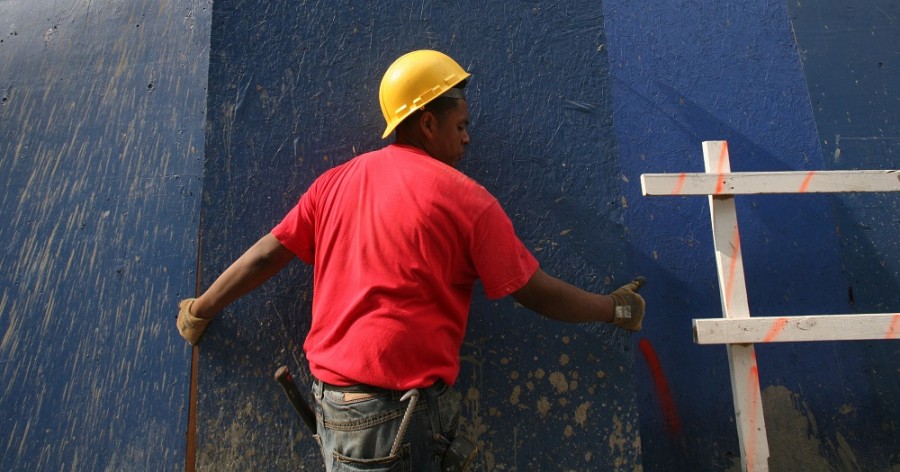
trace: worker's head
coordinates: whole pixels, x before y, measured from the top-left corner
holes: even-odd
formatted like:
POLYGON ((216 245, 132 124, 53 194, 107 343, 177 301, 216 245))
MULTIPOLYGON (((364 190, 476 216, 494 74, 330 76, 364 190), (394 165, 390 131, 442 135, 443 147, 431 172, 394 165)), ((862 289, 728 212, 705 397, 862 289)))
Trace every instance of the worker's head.
POLYGON ((383 139, 396 129, 398 143, 411 144, 421 148, 437 159, 454 166, 461 159, 469 140, 467 131, 468 109, 463 90, 469 75, 453 59, 440 52, 431 50, 419 50, 407 54, 399 58, 389 67, 382 80, 379 93, 381 108, 387 125, 383 139))

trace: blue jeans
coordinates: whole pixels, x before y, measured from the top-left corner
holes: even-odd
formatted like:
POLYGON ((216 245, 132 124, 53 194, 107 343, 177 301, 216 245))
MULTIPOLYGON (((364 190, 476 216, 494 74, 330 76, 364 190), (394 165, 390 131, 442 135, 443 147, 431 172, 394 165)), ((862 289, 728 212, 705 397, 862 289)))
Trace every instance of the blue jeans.
POLYGON ((420 394, 396 453, 391 452, 410 400, 400 401, 405 392, 386 390, 363 386, 346 388, 334 387, 315 381, 313 387, 313 395, 316 400, 317 438, 322 451, 327 472, 360 471, 440 471, 441 461, 450 443, 456 437, 461 401, 460 395, 441 381, 426 389, 420 389, 420 394))

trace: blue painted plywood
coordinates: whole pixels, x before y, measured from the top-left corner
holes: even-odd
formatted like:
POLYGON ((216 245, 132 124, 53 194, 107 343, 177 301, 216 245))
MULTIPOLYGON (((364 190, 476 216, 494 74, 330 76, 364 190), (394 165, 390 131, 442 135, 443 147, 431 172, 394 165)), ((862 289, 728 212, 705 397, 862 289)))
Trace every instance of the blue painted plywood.
MULTIPOLYGON (((206 155, 202 259, 205 283, 275 223, 317 174, 357 153, 382 145, 375 89, 382 69, 409 48, 436 47, 451 53, 476 75, 469 89, 474 144, 462 169, 495 192, 546 269, 589 288, 605 291, 638 271, 652 279, 645 292, 652 309, 645 332, 633 339, 602 327, 575 327, 548 322, 511 304, 476 298, 458 386, 466 396, 466 431, 483 445, 482 470, 631 469, 642 461, 651 470, 727 470, 738 464, 724 349, 690 344, 689 318, 720 314, 704 199, 643 199, 636 185, 639 173, 701 170, 700 140, 728 139, 735 170, 896 168, 896 6, 887 1, 870 8, 840 2, 736 5, 707 2, 690 5, 581 4, 395 5, 229 2, 215 5, 207 152, 201 135, 210 11, 208 4, 91 2, 85 5, 8 1, 0 6, 0 183, 6 250, 0 259, 0 368, 3 374, 0 469, 180 469, 183 463, 189 350, 171 328, 173 302, 193 293, 202 155, 206 155), (637 384, 630 377, 637 356, 637 384), (641 422, 632 398, 636 389, 641 422)), ((894 195, 746 197, 739 207, 753 313, 770 314, 892 311, 898 306, 894 195)), ((310 293, 307 270, 298 263, 214 324, 201 355, 199 469, 320 470, 319 454, 270 378, 276 366, 287 362, 307 382, 300 351, 310 293)), ((775 469, 884 469, 898 465, 896 349, 889 342, 760 347, 763 393, 775 469)))
MULTIPOLYGON (((633 276, 619 185, 622 179, 612 136, 610 89, 601 6, 593 2, 491 2, 428 2, 412 5, 401 2, 341 2, 319 3, 234 1, 216 3, 211 52, 209 118, 204 194, 202 277, 205 286, 258 238, 271 229, 319 173, 362 152, 382 146, 377 90, 381 75, 394 58, 414 48, 436 48, 451 54, 474 75, 468 90, 473 144, 461 169, 491 190, 506 208, 525 243, 532 248, 546 270, 592 290, 607 291, 633 276)), ((457 386, 465 397, 464 431, 482 445, 477 470, 631 469, 640 466, 640 448, 632 369, 634 354, 629 336, 604 326, 572 326, 546 321, 506 300, 491 304, 478 292, 462 357, 463 367, 457 386)), ((308 270, 296 261, 285 273, 234 305, 211 327, 201 349, 198 442, 198 470, 244 470, 262 466, 268 470, 322 470, 318 451, 270 377, 280 363, 289 363, 307 385, 309 380, 299 347, 306 332, 311 289, 308 270)))
MULTIPOLYGON (((900 169, 900 64, 897 46, 900 42, 900 4, 890 1, 860 3, 833 0, 824 2, 788 4, 810 93, 810 98, 827 169, 900 169)), ((841 257, 848 280, 847 295, 854 313, 900 312, 900 243, 896 236, 900 230, 900 193, 835 195, 833 199, 836 220, 841 238, 841 257)), ((863 361, 862 377, 857 384, 861 399, 852 404, 855 411, 847 415, 866 419, 835 421, 831 435, 845 437, 852 446, 856 461, 872 469, 900 467, 900 408, 895 400, 900 394, 900 346, 895 342, 857 342, 855 355, 863 361)))
POLYGON ((4 248, 0 261, 0 470, 178 470, 184 467, 190 351, 174 329, 175 301, 194 293, 205 93, 210 12, 205 2, 64 2, 11 0, 0 3, 0 220, 0 235, 4 248))
MULTIPOLYGON (((637 179, 640 173, 702 171, 701 140, 728 140, 733 171, 831 169, 823 154, 817 124, 800 60, 814 51, 797 50, 787 5, 769 2, 703 2, 688 4, 605 2, 608 44, 613 80, 614 120, 623 172, 632 184, 622 186, 630 204, 626 220, 636 252, 635 267, 657 283, 647 288, 647 298, 662 311, 643 333, 636 375, 639 388, 644 464, 649 470, 734 470, 740 466, 725 348, 694 345, 691 340, 690 319, 721 316, 706 198, 641 198, 637 179)), ((809 343, 756 347, 773 470, 882 470, 889 463, 893 433, 878 433, 886 426, 878 414, 873 367, 862 343, 809 343)), ((856 292, 847 277, 846 231, 831 199, 826 196, 792 196, 738 197, 737 202, 751 313, 759 315, 788 315, 854 312, 849 292, 856 292)), ((874 262, 875 269, 897 258, 889 255, 881 262, 850 257, 862 265, 874 262)), ((893 374, 882 364, 877 366, 884 378, 893 374)), ((891 167, 889 162, 879 160, 873 168, 891 167)))

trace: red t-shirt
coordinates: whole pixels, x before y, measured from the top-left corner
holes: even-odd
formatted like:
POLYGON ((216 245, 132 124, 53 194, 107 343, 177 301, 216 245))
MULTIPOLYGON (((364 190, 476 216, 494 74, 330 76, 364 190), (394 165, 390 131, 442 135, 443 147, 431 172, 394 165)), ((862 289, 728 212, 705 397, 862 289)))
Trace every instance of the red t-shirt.
POLYGON ((313 376, 325 382, 338 385, 365 384, 400 390, 431 385, 438 379, 453 385, 459 372, 459 353, 465 332, 474 282, 480 278, 489 298, 501 298, 521 288, 537 270, 538 262, 516 236, 511 221, 491 194, 470 178, 412 146, 393 145, 362 155, 321 175, 271 234, 303 261, 314 265, 314 290, 311 327, 304 346, 313 376))

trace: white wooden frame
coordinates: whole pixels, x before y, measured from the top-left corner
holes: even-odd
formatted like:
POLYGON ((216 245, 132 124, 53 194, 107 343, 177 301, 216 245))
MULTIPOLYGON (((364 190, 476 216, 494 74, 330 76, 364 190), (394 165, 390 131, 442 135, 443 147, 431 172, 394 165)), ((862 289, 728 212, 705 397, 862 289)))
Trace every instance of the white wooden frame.
POLYGON ((745 319, 693 319, 694 340, 698 344, 797 342, 831 340, 857 340, 898 339, 900 331, 900 314, 858 314, 854 315, 832 315, 777 317, 756 317, 745 319))
POLYGON ((720 195, 795 193, 896 192, 900 186, 900 170, 883 170, 873 171, 864 171, 799 171, 775 172, 716 173, 642 174, 641 179, 644 196, 659 195, 720 195))
POLYGON ((742 471, 767 472, 769 454, 754 343, 838 340, 900 339, 900 314, 819 315, 784 317, 750 317, 748 305, 734 195, 748 194, 797 193, 882 192, 900 191, 900 170, 852 171, 807 171, 731 173, 727 141, 708 141, 702 143, 706 173, 642 174, 641 179, 643 195, 708 195, 723 318, 693 319, 694 341, 699 344, 725 344, 727 348, 735 413, 742 460, 742 471))

